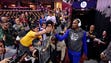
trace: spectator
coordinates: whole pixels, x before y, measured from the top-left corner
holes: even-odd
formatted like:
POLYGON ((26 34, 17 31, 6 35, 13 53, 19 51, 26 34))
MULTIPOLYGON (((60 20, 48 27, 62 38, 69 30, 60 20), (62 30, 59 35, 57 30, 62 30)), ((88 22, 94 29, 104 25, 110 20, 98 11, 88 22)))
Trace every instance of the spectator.
POLYGON ((23 23, 28 23, 28 20, 26 18, 24 13, 22 13, 20 17, 20 21, 23 23))
POLYGON ((28 19, 26 18, 25 14, 22 13, 20 17, 20 22, 23 24, 25 31, 29 30, 29 28, 28 19))
POLYGON ((54 24, 56 24, 56 17, 54 16, 52 11, 49 11, 48 16, 46 19, 46 21, 50 20, 53 21, 54 24))
MULTIPOLYGON (((56 63, 57 60, 56 59, 59 58, 58 60, 60 60, 60 63, 63 63, 65 56, 66 45, 65 45, 65 41, 63 40, 63 41, 58 41, 56 39, 54 40, 54 39, 51 40, 51 46, 55 50, 53 51, 54 53, 52 53, 52 56, 54 56, 54 57, 52 57, 53 63, 56 63), (55 59, 54 58, 55 57, 55 59), (57 42, 57 43, 56 42, 57 42), (61 56, 60 55, 61 55, 61 56), (60 57, 60 58, 59 57, 60 57)), ((62 34, 62 33, 61 33, 62 34)))
POLYGON ((4 45, 2 39, 0 42, 0 56, 5 53, 5 50, 4 45))
POLYGON ((1 17, 1 21, 4 22, 8 22, 8 18, 4 16, 5 17, 1 17))
MULTIPOLYGON (((102 36, 100 39, 100 43, 98 45, 99 49, 98 47, 99 51, 99 54, 98 55, 102 53, 107 47, 109 43, 108 36, 107 37, 107 32, 105 31, 103 31, 102 36)), ((99 57, 99 62, 100 60, 100 55, 99 57)))
POLYGON ((107 37, 107 32, 105 31, 103 31, 102 36, 100 39, 103 43, 104 41, 104 44, 100 43, 99 46, 100 50, 99 48, 100 52, 100 53, 106 49, 109 43, 108 36, 107 37))
POLYGON ((23 53, 26 51, 29 52, 29 48, 32 44, 32 41, 36 38, 41 36, 39 35, 43 35, 42 34, 50 32, 52 28, 53 24, 53 22, 49 21, 47 21, 47 25, 46 29, 45 29, 41 31, 40 32, 37 25, 33 25, 31 28, 31 29, 22 39, 21 37, 20 44, 19 48, 22 54, 23 53), (49 27, 49 25, 50 25, 50 26, 49 27))
POLYGON ((41 23, 46 22, 46 20, 44 16, 45 15, 41 15, 41 17, 39 21, 41 27, 42 25, 43 24, 41 23))
POLYGON ((103 63, 108 63, 108 61, 111 61, 111 41, 108 46, 100 55, 101 59, 105 62, 103 63))
POLYGON ((3 27, 1 22, 0 24, 0 40, 5 40, 5 36, 3 30, 3 28, 1 27, 3 27))
POLYGON ((9 28, 9 23, 7 22, 3 23, 5 22, 2 22, 2 29, 1 27, 3 35, 5 36, 4 41, 5 39, 5 45, 8 46, 12 46, 13 44, 13 38, 14 40, 13 35, 15 33, 11 33, 15 31, 11 31, 13 30, 9 28))
POLYGON ((17 32, 17 34, 21 31, 23 26, 22 23, 21 24, 19 18, 16 18, 15 21, 15 25, 14 23, 13 27, 17 32))
POLYGON ((88 51, 88 59, 93 59, 96 57, 95 53, 96 55, 96 51, 95 48, 96 50, 95 46, 94 41, 93 42, 94 38, 96 38, 95 26, 93 25, 91 25, 89 31, 87 33, 88 37, 87 35, 87 39, 88 51))
POLYGON ((4 45, 6 49, 5 55, 7 55, 4 57, 9 57, 17 52, 15 51, 17 50, 13 49, 13 47, 15 39, 14 35, 12 35, 16 32, 14 31, 10 28, 9 27, 9 23, 5 22, 7 23, 2 22, 2 27, 1 28, 3 36, 2 40, 4 40, 4 45), (11 53, 10 55, 8 54, 11 53))

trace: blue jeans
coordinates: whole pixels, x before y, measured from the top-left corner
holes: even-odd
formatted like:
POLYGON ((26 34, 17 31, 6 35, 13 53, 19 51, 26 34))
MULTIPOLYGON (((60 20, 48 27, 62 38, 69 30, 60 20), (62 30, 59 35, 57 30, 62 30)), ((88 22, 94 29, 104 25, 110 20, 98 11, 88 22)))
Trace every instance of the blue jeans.
POLYGON ((71 62, 72 63, 79 63, 80 61, 81 56, 81 52, 76 52, 69 49, 68 50, 68 55, 71 62))

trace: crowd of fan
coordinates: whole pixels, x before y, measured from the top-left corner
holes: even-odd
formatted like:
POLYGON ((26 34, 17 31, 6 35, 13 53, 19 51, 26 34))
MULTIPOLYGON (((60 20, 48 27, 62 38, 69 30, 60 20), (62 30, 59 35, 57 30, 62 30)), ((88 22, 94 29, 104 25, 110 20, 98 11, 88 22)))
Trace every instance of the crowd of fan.
MULTIPOLYGON (((47 24, 45 23, 50 20, 53 22, 55 27, 56 33, 60 33, 58 34, 63 35, 70 25, 71 24, 70 17, 70 13, 69 15, 68 11, 54 10, 56 11, 46 11, 42 12, 38 11, 0 11, 0 43, 1 43, 0 45, 4 45, 2 46, 0 46, 0 55, 2 55, 6 53, 7 52, 7 48, 6 50, 3 48, 11 47, 13 49, 17 50, 16 53, 17 55, 19 44, 18 46, 20 38, 24 37, 29 31, 33 25, 38 25, 38 27, 39 31, 40 31, 46 28, 47 24)), ((65 40, 61 41, 62 42, 58 41, 57 43, 57 38, 56 40, 53 33, 47 33, 45 34, 44 34, 40 37, 34 40, 33 43, 34 47, 37 48, 37 46, 44 46, 46 47, 42 49, 43 53, 45 51, 50 47, 54 50, 49 52, 51 52, 50 57, 48 61, 50 62, 57 63, 61 62, 62 63, 69 63, 69 61, 65 59, 69 59, 68 58, 67 53, 67 43, 65 43, 65 40), (48 40, 45 42, 44 42, 47 38, 48 40), (51 42, 51 43, 49 42, 50 40, 51 42)), ((101 37, 98 37, 97 33, 95 31, 95 26, 93 25, 91 25, 89 31, 87 33, 87 46, 88 52, 87 56, 88 60, 91 59, 97 60, 99 62, 101 61, 101 57, 100 54, 106 49, 110 42, 109 39, 107 32, 108 31, 103 30, 102 35, 101 37)), ((33 49, 33 47, 29 49, 32 51, 33 49)), ((40 59, 34 63, 39 62, 40 59)), ((36 56, 34 55, 32 54, 32 56, 36 56)), ((36 55, 39 56, 39 55, 40 54, 36 55)))

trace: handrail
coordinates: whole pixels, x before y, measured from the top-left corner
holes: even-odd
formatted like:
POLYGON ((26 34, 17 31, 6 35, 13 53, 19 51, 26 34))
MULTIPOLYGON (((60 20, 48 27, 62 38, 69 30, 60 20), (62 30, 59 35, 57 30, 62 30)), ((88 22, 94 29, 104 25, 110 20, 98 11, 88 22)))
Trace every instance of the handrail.
POLYGON ((40 12, 40 10, 4 10, 0 9, 0 11, 36 11, 40 12))

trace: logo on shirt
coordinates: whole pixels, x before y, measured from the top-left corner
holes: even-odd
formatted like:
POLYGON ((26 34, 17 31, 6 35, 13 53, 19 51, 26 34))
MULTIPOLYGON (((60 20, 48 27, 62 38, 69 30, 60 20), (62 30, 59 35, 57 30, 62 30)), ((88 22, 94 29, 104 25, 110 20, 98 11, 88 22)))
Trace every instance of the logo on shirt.
POLYGON ((75 40, 74 41, 78 40, 79 36, 77 33, 73 33, 72 35, 71 33, 71 40, 75 40))

